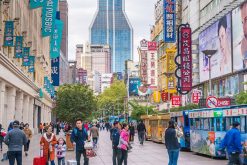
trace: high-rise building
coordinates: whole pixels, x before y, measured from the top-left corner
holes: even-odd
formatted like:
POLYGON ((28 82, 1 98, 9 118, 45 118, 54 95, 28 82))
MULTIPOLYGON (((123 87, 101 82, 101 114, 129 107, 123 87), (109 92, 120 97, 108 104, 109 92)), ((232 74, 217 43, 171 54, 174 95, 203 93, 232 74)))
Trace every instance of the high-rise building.
POLYGON ((59 3, 60 18, 63 22, 64 23, 63 26, 63 32, 62 37, 61 50, 63 53, 66 59, 68 59, 68 4, 67 0, 60 0, 59 3))
POLYGON ((133 56, 133 30, 125 12, 125 0, 98 0, 98 8, 96 16, 93 21, 90 27, 90 38, 91 44, 96 45, 110 45, 111 49, 112 59, 112 72, 123 72, 125 67, 125 60, 132 60, 133 56))
POLYGON ((82 68, 82 60, 81 62, 82 58, 83 50, 83 45, 81 44, 77 44, 76 47, 76 63, 77 61, 76 66, 78 68, 82 68))

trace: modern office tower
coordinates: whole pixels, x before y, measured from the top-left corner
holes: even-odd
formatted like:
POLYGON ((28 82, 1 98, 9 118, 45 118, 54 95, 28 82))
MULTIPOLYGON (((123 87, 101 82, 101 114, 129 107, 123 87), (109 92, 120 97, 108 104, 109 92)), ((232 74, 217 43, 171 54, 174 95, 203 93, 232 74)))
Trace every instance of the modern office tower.
POLYGON ((90 40, 92 45, 110 45, 111 49, 112 59, 112 72, 123 72, 125 67, 125 60, 132 60, 133 56, 133 30, 125 12, 125 0, 98 0, 98 7, 95 18, 94 18, 92 23, 90 27, 90 40))

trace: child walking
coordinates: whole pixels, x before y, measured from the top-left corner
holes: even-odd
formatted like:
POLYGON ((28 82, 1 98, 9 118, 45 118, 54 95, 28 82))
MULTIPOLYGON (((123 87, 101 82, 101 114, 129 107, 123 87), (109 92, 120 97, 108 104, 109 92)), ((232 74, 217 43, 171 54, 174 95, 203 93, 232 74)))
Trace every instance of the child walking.
POLYGON ((58 165, 65 165, 66 148, 66 144, 64 139, 63 138, 59 138, 58 140, 57 149, 57 153, 58 165))

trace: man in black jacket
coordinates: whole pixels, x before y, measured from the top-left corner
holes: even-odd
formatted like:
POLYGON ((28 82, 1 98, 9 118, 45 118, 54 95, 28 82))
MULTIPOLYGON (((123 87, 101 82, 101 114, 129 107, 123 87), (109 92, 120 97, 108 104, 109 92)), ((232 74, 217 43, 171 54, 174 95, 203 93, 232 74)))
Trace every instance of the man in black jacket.
POLYGON ((138 125, 137 127, 138 133, 138 137, 141 145, 142 144, 143 145, 145 133, 146 133, 146 128, 142 120, 138 125))

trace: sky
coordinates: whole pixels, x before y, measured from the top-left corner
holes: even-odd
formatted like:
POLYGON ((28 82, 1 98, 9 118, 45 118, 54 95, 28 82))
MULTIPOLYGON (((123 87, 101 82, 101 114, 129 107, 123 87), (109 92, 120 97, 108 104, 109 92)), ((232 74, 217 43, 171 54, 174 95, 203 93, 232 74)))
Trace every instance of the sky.
MULTIPOLYGON (((69 60, 75 60, 75 54, 76 44, 82 44, 89 41, 89 28, 91 24, 97 9, 97 0, 68 0, 69 10, 69 42, 69 60)), ((130 21, 132 25, 134 33, 134 61, 138 61, 138 55, 137 48, 140 42, 143 38, 150 39, 150 29, 154 22, 154 5, 157 0, 125 0, 125 10, 130 21)))

